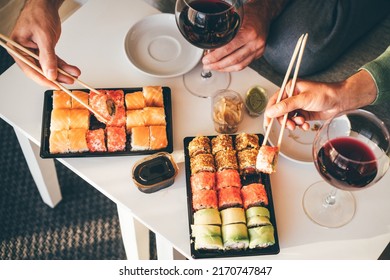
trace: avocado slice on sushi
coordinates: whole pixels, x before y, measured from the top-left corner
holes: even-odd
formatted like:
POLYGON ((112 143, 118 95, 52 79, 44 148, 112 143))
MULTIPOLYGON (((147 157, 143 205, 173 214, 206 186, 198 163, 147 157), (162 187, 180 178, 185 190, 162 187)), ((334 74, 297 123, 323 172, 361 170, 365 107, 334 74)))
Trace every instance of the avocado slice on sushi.
POLYGON ((221 236, 221 227, 216 225, 191 225, 192 233, 192 237, 196 237, 194 238, 205 236, 221 236))
POLYGON ((248 232, 246 224, 239 223, 237 224, 231 224, 223 225, 222 228, 222 236, 224 247, 227 250, 244 250, 248 248, 249 244, 248 232))
POLYGON ((254 206, 256 207, 251 207, 246 210, 246 218, 249 219, 250 217, 257 216, 264 216, 270 218, 270 213, 268 209, 264 207, 258 206, 254 206))
POLYGON ((233 207, 231 208, 227 208, 223 210, 221 210, 222 224, 224 225, 238 223, 246 223, 245 212, 243 208, 237 207, 233 207))
POLYGON ((271 225, 271 223, 268 217, 264 216, 253 216, 247 219, 247 227, 249 228, 256 227, 260 226, 271 225))
POLYGON ((249 238, 250 242, 249 243, 249 247, 250 249, 259 248, 264 248, 275 244, 274 229, 275 228, 271 225, 266 225, 268 226, 263 226, 251 228, 250 227, 248 231, 249 233, 249 238))
POLYGON ((221 236, 199 236, 195 238, 194 246, 195 250, 222 250, 224 249, 221 236))
POLYGON ((197 225, 221 225, 221 218, 220 214, 218 210, 213 208, 208 208, 210 209, 203 209, 199 210, 194 213, 194 224, 197 225))

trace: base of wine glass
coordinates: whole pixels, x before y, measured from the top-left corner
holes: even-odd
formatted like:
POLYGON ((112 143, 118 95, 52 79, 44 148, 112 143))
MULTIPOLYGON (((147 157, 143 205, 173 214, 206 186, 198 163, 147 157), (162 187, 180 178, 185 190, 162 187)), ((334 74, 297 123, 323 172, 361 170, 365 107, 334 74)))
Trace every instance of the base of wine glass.
POLYGON ((202 63, 199 63, 196 67, 189 72, 183 75, 184 84, 187 90, 192 94, 198 97, 209 98, 213 97, 215 93, 219 90, 226 89, 229 87, 231 81, 231 77, 230 73, 222 72, 212 71, 212 76, 208 78, 203 78, 201 75, 203 68, 202 63))
POLYGON ((335 188, 324 181, 320 181, 313 184, 305 191, 302 202, 305 213, 312 221, 322 226, 329 228, 338 228, 350 222, 355 214, 356 206, 355 199, 351 192, 341 190, 337 189, 335 197, 334 203, 327 203, 327 199, 331 193, 335 188))

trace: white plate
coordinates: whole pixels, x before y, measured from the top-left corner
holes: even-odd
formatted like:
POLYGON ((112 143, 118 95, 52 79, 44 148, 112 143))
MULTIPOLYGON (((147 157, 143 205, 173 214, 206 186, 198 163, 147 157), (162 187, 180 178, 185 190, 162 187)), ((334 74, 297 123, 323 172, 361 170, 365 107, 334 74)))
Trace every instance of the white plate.
MULTIPOLYGON (((309 121, 311 129, 307 131, 298 128, 293 131, 286 129, 283 134, 282 142, 281 147, 280 154, 285 157, 296 162, 303 163, 313 163, 312 150, 312 146, 317 129, 322 125, 322 121, 309 121)), ((275 120, 271 129, 268 139, 272 146, 276 145, 278 140, 280 129, 280 124, 275 120)))
POLYGON ((132 64, 143 73, 156 77, 169 78, 184 74, 196 66, 202 56, 203 51, 187 42, 176 26, 175 17, 173 14, 166 14, 157 14, 145 17, 130 28, 125 38, 125 49, 127 56, 132 64))

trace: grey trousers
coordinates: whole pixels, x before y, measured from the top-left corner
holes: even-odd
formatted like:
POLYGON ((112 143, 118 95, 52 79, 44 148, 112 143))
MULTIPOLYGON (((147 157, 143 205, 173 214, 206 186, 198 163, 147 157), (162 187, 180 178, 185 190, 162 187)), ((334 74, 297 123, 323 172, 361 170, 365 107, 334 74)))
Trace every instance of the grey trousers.
POLYGON ((294 49, 297 41, 301 34, 308 33, 308 39, 301 65, 300 72, 300 76, 309 75, 322 70, 330 65, 349 47, 361 36, 370 31, 370 29, 387 16, 390 12, 390 0, 292 0, 271 26, 264 56, 265 60, 278 72, 284 74, 287 69, 294 49))

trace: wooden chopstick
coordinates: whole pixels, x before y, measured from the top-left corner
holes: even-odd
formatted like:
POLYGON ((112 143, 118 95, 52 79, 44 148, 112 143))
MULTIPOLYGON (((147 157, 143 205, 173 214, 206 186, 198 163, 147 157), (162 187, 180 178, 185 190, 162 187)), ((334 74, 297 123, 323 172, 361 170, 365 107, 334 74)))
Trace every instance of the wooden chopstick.
MULTIPOLYGON (((308 34, 306 33, 301 44, 298 57, 296 66, 295 67, 294 73, 290 89, 287 95, 287 98, 292 96, 292 95, 294 91, 297 78, 299 70, 307 40, 308 36, 308 34)), ((277 144, 277 146, 280 149, 281 144, 283 136, 285 126, 287 121, 288 113, 286 113, 283 117, 281 128, 277 144)))
MULTIPOLYGON (((8 46, 5 42, 9 43, 32 57, 37 60, 39 59, 37 55, 0 33, 0 38, 3 40, 0 40, 0 45, 4 47, 6 50, 14 55, 26 64, 42 75, 45 76, 42 70, 36 65, 20 53, 14 49, 8 46)), ((109 121, 98 112, 92 108, 92 107, 85 103, 68 89, 61 84, 57 81, 50 81, 63 91, 65 92, 77 101, 83 106, 98 117, 105 122, 109 121)), ((87 85, 63 70, 58 68, 61 73, 73 79, 85 87, 97 93, 99 93, 97 90, 92 88, 87 85)))
MULTIPOLYGON (((307 34, 302 34, 298 40, 296 45, 292 56, 287 70, 281 87, 277 98, 276 103, 280 102, 284 93, 285 89, 286 86, 288 81, 293 67, 296 60, 298 54, 301 48, 304 37, 306 37, 305 43, 307 39, 307 34)), ((274 118, 272 118, 266 130, 262 145, 266 145, 268 140, 269 135, 273 124, 274 118)), ((298 73, 297 68, 294 72, 298 73)), ((278 142, 278 146, 280 145, 278 142)))

